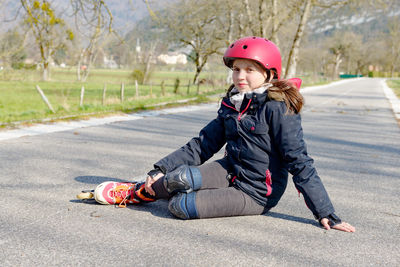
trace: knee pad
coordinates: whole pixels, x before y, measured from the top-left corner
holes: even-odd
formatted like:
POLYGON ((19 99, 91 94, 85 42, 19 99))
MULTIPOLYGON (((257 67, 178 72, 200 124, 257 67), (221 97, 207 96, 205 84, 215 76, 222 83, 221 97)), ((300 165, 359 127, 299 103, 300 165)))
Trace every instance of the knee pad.
POLYGON ((177 192, 182 192, 189 193, 195 190, 200 189, 202 183, 202 179, 201 174, 198 168, 185 165, 182 165, 173 171, 168 173, 164 176, 164 180, 163 182, 165 187, 170 194, 173 194, 177 192))
POLYGON ((169 210, 174 216, 184 220, 189 219, 194 219, 198 218, 198 214, 197 212, 195 200, 196 200, 196 192, 192 192, 188 194, 186 193, 179 193, 170 199, 168 207, 169 210))

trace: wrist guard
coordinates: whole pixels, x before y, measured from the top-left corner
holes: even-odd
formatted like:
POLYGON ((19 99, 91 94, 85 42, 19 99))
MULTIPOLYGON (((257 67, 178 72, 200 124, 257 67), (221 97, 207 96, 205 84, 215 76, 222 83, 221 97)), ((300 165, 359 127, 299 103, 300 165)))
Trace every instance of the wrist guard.
POLYGON ((154 169, 150 171, 146 174, 152 177, 154 177, 160 173, 164 173, 159 169, 154 169))
POLYGON ((323 218, 319 219, 319 223, 322 227, 321 221, 322 219, 326 218, 330 221, 328 223, 330 227, 332 227, 336 225, 341 223, 342 222, 341 219, 335 214, 333 213, 323 218))

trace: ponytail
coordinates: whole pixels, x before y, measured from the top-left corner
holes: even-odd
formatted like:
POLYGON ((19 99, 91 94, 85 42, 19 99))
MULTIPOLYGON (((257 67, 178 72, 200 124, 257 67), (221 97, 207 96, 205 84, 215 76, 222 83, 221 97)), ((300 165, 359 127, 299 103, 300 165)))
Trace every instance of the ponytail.
POLYGON ((287 107, 289 113, 293 113, 297 114, 300 113, 304 103, 304 99, 297 88, 291 83, 286 80, 271 80, 272 87, 268 88, 268 97, 273 100, 284 101, 287 107))

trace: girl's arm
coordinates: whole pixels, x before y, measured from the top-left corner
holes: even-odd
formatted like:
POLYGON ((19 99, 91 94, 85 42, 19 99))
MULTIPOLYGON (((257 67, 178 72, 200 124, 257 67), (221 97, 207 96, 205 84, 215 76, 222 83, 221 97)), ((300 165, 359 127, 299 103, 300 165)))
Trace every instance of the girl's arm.
POLYGON ((287 169, 293 175, 293 179, 296 189, 303 194, 307 207, 311 210, 315 217, 326 229, 330 229, 330 225, 335 229, 343 230, 347 229, 352 230, 352 227, 343 227, 347 223, 342 223, 340 219, 335 215, 335 211, 333 206, 322 182, 313 164, 313 159, 308 156, 306 146, 303 137, 303 133, 301 123, 301 118, 299 114, 290 114, 286 113, 286 107, 284 102, 270 101, 267 111, 267 116, 268 122, 271 128, 271 133, 273 141, 279 151, 287 169))

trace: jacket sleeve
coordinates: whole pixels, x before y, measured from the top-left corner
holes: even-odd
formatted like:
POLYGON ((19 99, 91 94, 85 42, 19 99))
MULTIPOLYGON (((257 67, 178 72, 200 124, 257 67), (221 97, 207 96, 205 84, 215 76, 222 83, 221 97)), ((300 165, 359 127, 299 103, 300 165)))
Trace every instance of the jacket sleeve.
POLYGON ((202 164, 209 159, 223 147, 225 143, 225 134, 223 118, 220 115, 209 123, 200 131, 199 136, 193 138, 185 145, 170 154, 154 164, 155 168, 160 170, 164 173, 171 171, 178 167, 178 166, 185 165, 197 166, 202 164))
POLYGON ((271 108, 267 109, 267 119, 271 128, 271 133, 274 144, 278 150, 289 172, 293 175, 293 179, 296 189, 303 194, 307 206, 312 212, 317 220, 334 213, 334 208, 318 174, 313 164, 313 159, 308 156, 305 142, 303 138, 303 132, 301 124, 301 118, 299 114, 287 114, 284 102, 271 101, 271 108))

